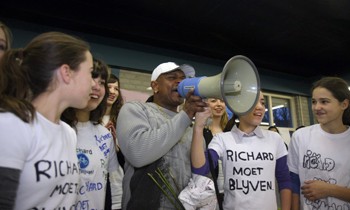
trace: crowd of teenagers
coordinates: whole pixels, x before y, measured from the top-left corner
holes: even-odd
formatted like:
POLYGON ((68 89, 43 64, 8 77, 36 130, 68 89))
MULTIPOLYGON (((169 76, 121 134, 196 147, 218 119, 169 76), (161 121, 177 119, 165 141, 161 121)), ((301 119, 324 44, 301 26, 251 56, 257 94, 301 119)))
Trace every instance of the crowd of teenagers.
POLYGON ((222 99, 214 98, 203 99, 190 90, 184 98, 179 95, 177 88, 180 82, 186 78, 195 76, 195 69, 190 65, 171 62, 161 63, 153 70, 150 83, 153 93, 145 102, 135 101, 124 103, 120 89, 121 85, 118 77, 112 74, 109 66, 102 60, 94 58, 88 43, 78 37, 60 32, 46 32, 34 37, 24 48, 11 49, 12 35, 10 29, 0 21, 0 145, 0 209, 61 209, 78 210, 82 209, 165 210, 219 209, 232 210, 317 210, 350 210, 350 109, 350 92, 346 81, 338 77, 323 77, 312 84, 311 92, 312 110, 317 124, 301 127, 292 134, 290 144, 286 145, 277 128, 272 126, 267 129, 260 126, 266 110, 263 90, 257 90, 258 100, 250 112, 237 116, 230 111, 222 99))

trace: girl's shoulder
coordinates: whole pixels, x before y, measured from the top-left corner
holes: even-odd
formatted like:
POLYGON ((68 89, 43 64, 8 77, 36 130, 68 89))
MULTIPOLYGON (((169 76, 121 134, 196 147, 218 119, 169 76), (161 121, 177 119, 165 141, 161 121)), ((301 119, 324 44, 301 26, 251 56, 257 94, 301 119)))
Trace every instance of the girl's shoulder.
POLYGON ((0 113, 0 144, 5 145, 9 148, 17 148, 17 151, 21 151, 23 153, 29 152, 35 136, 35 122, 31 123, 24 122, 18 117, 15 114, 8 112, 4 113, 0 113))
POLYGON ((308 138, 308 134, 309 135, 316 132, 320 132, 322 131, 320 126, 319 124, 315 124, 313 125, 307 126, 299 129, 293 132, 292 136, 297 137, 304 138, 308 138))
POLYGON ((19 118, 19 117, 14 114, 10 112, 0 112, 0 129, 5 129, 12 128, 23 129, 25 128, 30 129, 33 127, 33 123, 31 122, 29 123, 25 122, 19 118))

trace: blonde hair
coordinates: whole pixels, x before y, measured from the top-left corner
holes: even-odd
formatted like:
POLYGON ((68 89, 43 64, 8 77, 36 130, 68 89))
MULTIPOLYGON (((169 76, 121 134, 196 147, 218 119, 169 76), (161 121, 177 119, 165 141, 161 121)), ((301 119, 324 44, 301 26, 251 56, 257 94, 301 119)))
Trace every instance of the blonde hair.
POLYGON ((223 115, 221 117, 220 123, 220 127, 224 130, 228 121, 228 114, 226 110, 225 110, 223 115))

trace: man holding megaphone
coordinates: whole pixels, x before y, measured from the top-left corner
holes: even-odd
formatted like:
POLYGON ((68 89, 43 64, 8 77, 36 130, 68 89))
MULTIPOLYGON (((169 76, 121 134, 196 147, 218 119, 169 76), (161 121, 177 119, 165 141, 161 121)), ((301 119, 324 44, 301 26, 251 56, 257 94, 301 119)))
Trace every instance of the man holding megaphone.
POLYGON ((146 103, 138 102, 129 102, 124 105, 120 111, 117 124, 117 137, 122 151, 125 156, 125 174, 123 182, 123 209, 143 210, 146 209, 178 209, 182 206, 177 197, 181 190, 186 187, 190 180, 191 176, 190 151, 192 136, 192 120, 196 112, 202 112, 207 105, 200 96, 193 95, 193 89, 186 94, 186 99, 184 104, 184 97, 181 97, 178 92, 178 85, 184 79, 190 77, 194 77, 195 73, 194 68, 188 65, 178 65, 172 62, 168 62, 161 64, 154 69, 151 79, 151 85, 153 92, 152 100, 146 103), (178 112, 178 106, 183 104, 182 110, 178 112), (175 191, 175 195, 170 193, 171 190, 175 191))

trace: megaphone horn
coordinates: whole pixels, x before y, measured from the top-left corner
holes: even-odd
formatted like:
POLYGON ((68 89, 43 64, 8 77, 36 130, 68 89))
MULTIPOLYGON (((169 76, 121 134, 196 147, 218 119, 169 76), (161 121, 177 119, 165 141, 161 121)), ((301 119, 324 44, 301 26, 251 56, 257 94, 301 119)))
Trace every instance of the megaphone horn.
POLYGON ((255 106, 259 98, 260 84, 260 80, 257 69, 252 61, 248 58, 242 55, 237 55, 227 61, 223 69, 222 73, 209 77, 204 76, 202 77, 187 78, 180 82, 178 89, 178 93, 184 98, 190 89, 194 89, 194 95, 204 98, 217 98, 222 99, 233 113, 237 115, 243 115, 251 111, 255 106))

